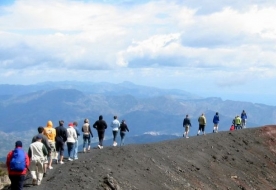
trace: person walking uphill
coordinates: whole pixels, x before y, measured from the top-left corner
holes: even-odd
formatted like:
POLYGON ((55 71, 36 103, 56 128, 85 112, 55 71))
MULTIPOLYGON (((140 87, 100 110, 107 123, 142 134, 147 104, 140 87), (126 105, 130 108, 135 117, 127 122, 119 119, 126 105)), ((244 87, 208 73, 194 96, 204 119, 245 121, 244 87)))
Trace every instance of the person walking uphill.
POLYGON ((6 163, 7 168, 8 170, 9 178, 11 182, 10 190, 21 190, 23 189, 23 185, 25 178, 29 165, 29 158, 22 148, 22 142, 20 141, 16 141, 15 145, 15 149, 9 152, 7 156, 6 163))
MULTIPOLYGON (((45 159, 43 169, 44 167, 44 173, 43 177, 44 177, 48 174, 46 174, 47 170, 47 163, 48 165, 47 157, 50 153, 51 152, 51 148, 48 141, 47 137, 44 135, 43 134, 44 129, 41 125, 39 128, 38 126, 38 134, 42 135, 42 141, 41 141, 44 145, 46 148, 48 152, 48 154, 45 159)), ((35 135, 32 140, 32 144, 33 143, 37 141, 37 135, 35 135)))
POLYGON ((86 150, 89 151, 90 151, 90 145, 91 141, 90 134, 93 139, 93 134, 91 129, 90 126, 89 121, 88 119, 84 119, 84 123, 82 127, 83 137, 83 151, 85 154, 86 150), (87 145, 87 150, 86 147, 86 143, 87 145))
POLYGON ((246 112, 243 110, 241 114, 241 128, 246 128, 246 124, 247 116, 246 112))
POLYGON ((74 150, 72 149, 74 149, 74 145, 77 138, 76 130, 74 129, 73 124, 74 123, 69 123, 67 130, 67 137, 68 135, 67 142, 68 156, 68 160, 71 161, 73 161, 74 156, 73 154, 74 150))
POLYGON ((49 160, 48 167, 49 169, 53 169, 52 165, 52 161, 55 157, 56 159, 56 147, 55 143, 56 133, 56 129, 54 128, 53 127, 52 121, 48 121, 47 124, 48 125, 44 128, 43 135, 45 135, 47 137, 49 144, 51 148, 51 154, 49 154, 49 160))
POLYGON ((188 114, 187 114, 183 121, 183 125, 184 129, 183 137, 190 138, 188 137, 189 129, 191 126, 191 124, 188 114))
POLYGON ((117 136, 120 125, 120 123, 118 119, 117 120, 117 116, 112 117, 115 119, 111 122, 112 131, 113 135, 113 146, 117 146, 116 138, 117 136))
POLYGON ((99 117, 99 121, 98 119, 93 125, 93 129, 94 128, 96 129, 98 133, 99 141, 98 148, 101 149, 103 148, 103 142, 105 130, 107 128, 107 124, 106 123, 103 119, 103 117, 101 114, 99 117))
POLYGON ((241 119, 238 114, 235 118, 235 124, 236 130, 239 129, 241 129, 241 119))
POLYGON ((213 122, 214 126, 213 131, 213 133, 218 133, 219 118, 219 114, 217 111, 215 115, 214 114, 213 122))
POLYGON ((30 146, 28 151, 28 155, 31 160, 30 166, 30 170, 32 177, 33 181, 32 182, 33 185, 40 185, 42 181, 43 177, 43 171, 44 173, 43 167, 46 157, 48 154, 47 148, 45 146, 42 142, 43 137, 42 134, 38 134, 36 138, 36 142, 33 142, 30 146))
POLYGON ((59 121, 59 126, 55 128, 56 130, 56 139, 55 137, 56 143, 56 149, 57 153, 56 155, 57 163, 64 164, 63 160, 64 156, 64 149, 65 143, 67 140, 67 131, 65 127, 64 126, 64 121, 62 120, 59 121), (58 160, 58 153, 60 158, 58 160))
POLYGON ((120 146, 124 145, 124 141, 126 133, 127 130, 129 132, 128 126, 127 125, 125 121, 126 120, 122 120, 122 123, 121 123, 119 128, 120 130, 121 141, 120 146))
POLYGON ((198 119, 199 125, 199 127, 197 135, 198 137, 201 131, 203 132, 203 135, 205 135, 205 131, 206 119, 204 113, 202 113, 202 114, 198 119))
POLYGON ((75 120, 73 123, 73 126, 76 132, 77 136, 77 138, 75 142, 73 154, 74 156, 74 160, 77 160, 78 158, 78 138, 80 135, 80 134, 79 130, 77 126, 78 126, 78 124, 75 120))

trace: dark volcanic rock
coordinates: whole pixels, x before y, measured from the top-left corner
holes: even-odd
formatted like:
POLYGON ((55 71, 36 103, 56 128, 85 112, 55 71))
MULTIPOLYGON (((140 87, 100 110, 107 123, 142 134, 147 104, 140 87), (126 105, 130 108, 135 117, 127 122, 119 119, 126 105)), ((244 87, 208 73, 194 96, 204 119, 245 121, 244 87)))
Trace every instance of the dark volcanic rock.
MULTIPOLYGON (((89 153, 79 153, 79 160, 68 162, 63 165, 54 165, 54 169, 50 171, 48 175, 42 182, 41 186, 27 187, 24 189, 47 190, 83 190, 87 189, 108 190, 154 190, 213 189, 276 189, 276 159, 275 155, 276 151, 275 147, 276 143, 276 126, 264 126, 266 127, 246 129, 230 132, 223 132, 201 136, 192 137, 188 139, 182 138, 175 140, 152 144, 136 145, 132 145, 121 147, 104 147, 104 149, 94 149, 89 153)), ((27 180, 26 185, 30 184, 32 180, 27 180)))

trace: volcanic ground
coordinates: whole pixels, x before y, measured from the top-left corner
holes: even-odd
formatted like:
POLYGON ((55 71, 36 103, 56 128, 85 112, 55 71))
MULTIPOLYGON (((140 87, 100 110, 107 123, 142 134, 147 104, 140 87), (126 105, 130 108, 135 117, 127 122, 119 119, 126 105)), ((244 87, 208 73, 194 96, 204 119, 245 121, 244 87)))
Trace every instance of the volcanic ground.
POLYGON ((224 189, 229 190, 244 189, 269 190, 276 189, 276 126, 272 125, 254 128, 250 128, 234 131, 227 131, 191 137, 189 139, 183 138, 156 143, 139 145, 128 145, 120 147, 114 147, 107 145, 102 149, 93 149, 88 153, 79 153, 79 159, 71 162, 67 161, 64 165, 54 164, 54 170, 48 170, 48 174, 43 180, 41 186, 32 186, 30 178, 26 180, 24 189, 31 190, 83 190, 87 189, 92 190, 180 190, 190 189, 205 190, 224 189))

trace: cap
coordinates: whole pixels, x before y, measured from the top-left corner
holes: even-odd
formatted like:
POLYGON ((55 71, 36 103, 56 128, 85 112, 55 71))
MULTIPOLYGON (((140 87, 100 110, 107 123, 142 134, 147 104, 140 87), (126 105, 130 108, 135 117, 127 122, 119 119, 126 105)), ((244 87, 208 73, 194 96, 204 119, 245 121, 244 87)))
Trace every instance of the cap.
POLYGON ((73 123, 69 123, 68 126, 73 126, 73 123))
POLYGON ((20 141, 16 141, 15 146, 16 147, 22 147, 22 142, 20 141))

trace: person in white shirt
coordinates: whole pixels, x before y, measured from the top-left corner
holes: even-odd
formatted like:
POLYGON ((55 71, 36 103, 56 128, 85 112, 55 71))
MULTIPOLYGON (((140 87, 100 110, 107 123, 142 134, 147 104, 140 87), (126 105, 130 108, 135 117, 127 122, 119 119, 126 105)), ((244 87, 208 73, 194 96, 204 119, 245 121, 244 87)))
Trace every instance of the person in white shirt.
POLYGON ((33 181, 32 180, 33 185, 40 185, 43 178, 43 174, 44 170, 43 167, 44 163, 47 158, 46 157, 48 154, 47 147, 46 149, 45 145, 41 142, 43 137, 41 134, 38 134, 35 142, 31 143, 28 151, 28 155, 31 160, 30 167, 30 171, 33 181))
POLYGON ((74 150, 73 152, 75 141, 76 143, 77 137, 76 130, 74 129, 73 124, 74 123, 69 123, 67 130, 67 143, 68 155, 68 159, 69 161, 73 161, 74 155, 73 156, 74 150))
POLYGON ((112 117, 115 119, 111 122, 111 126, 113 135, 113 146, 117 146, 116 138, 119 130, 120 124, 119 119, 118 121, 117 116, 112 117))

